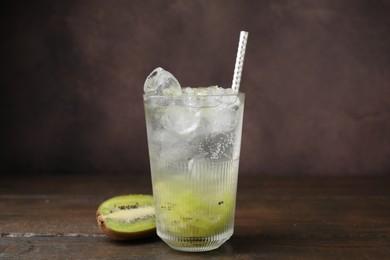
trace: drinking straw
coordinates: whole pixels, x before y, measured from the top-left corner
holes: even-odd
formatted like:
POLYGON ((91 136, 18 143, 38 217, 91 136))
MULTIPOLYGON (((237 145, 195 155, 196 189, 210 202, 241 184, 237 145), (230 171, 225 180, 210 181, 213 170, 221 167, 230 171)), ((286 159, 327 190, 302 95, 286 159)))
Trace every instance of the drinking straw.
POLYGON ((234 93, 238 93, 239 91, 240 84, 243 66, 245 53, 248 35, 248 32, 244 31, 240 31, 240 36, 239 43, 237 53, 235 65, 233 78, 232 83, 232 88, 234 93))

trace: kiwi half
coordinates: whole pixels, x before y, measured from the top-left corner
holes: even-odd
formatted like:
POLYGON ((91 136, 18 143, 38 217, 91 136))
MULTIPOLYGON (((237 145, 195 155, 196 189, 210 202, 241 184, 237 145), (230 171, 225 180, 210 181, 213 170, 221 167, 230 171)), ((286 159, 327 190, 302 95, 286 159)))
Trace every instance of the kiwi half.
POLYGON ((118 240, 124 240, 140 238, 152 235, 156 233, 155 213, 154 208, 153 195, 133 194, 130 195, 124 195, 111 198, 103 202, 98 208, 96 215, 99 228, 103 233, 112 238, 118 240))

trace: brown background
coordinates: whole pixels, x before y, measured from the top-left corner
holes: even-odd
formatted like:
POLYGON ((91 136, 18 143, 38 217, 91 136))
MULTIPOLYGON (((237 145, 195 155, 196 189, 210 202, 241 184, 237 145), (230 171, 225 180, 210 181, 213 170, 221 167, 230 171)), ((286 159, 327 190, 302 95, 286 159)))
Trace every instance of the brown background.
POLYGON ((156 0, 119 1, 63 0, 59 1, 10 1, 1 9, 2 105, 2 136, 0 169, 2 173, 105 173, 134 174, 147 173, 149 168, 142 98, 144 78, 156 67, 160 66, 172 72, 183 85, 206 85, 215 84, 230 86, 240 30, 248 30, 249 38, 241 89, 247 95, 241 161, 241 174, 304 174, 321 175, 390 174, 390 1, 351 0, 347 1, 319 0, 214 1, 156 0))

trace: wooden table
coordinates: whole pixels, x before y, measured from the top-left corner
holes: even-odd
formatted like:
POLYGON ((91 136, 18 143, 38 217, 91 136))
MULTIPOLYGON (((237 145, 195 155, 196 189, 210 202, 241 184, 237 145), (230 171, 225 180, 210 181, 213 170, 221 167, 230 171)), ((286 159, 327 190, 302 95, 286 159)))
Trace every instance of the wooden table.
POLYGON ((240 176, 238 190, 235 235, 218 250, 203 253, 186 253, 175 251, 163 243, 157 236, 142 240, 126 242, 115 242, 101 234, 97 227, 95 216, 96 209, 102 201, 112 196, 128 193, 152 193, 149 174, 140 174, 133 178, 129 173, 128 177, 111 175, 55 176, 13 176, 3 177, 0 183, 0 259, 204 259, 276 259, 390 259, 390 176, 374 177, 288 177, 240 176))

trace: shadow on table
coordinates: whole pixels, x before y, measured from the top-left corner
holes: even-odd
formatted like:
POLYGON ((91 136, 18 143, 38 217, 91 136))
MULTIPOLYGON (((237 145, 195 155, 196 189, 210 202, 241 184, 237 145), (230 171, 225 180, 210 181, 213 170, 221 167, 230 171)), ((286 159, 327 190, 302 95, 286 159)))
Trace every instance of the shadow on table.
POLYGON ((155 235, 148 237, 135 239, 129 240, 122 240, 124 241, 118 240, 114 240, 107 237, 108 242, 111 243, 121 246, 121 245, 125 246, 134 245, 145 245, 149 244, 160 243, 161 241, 161 239, 155 233, 155 235))

